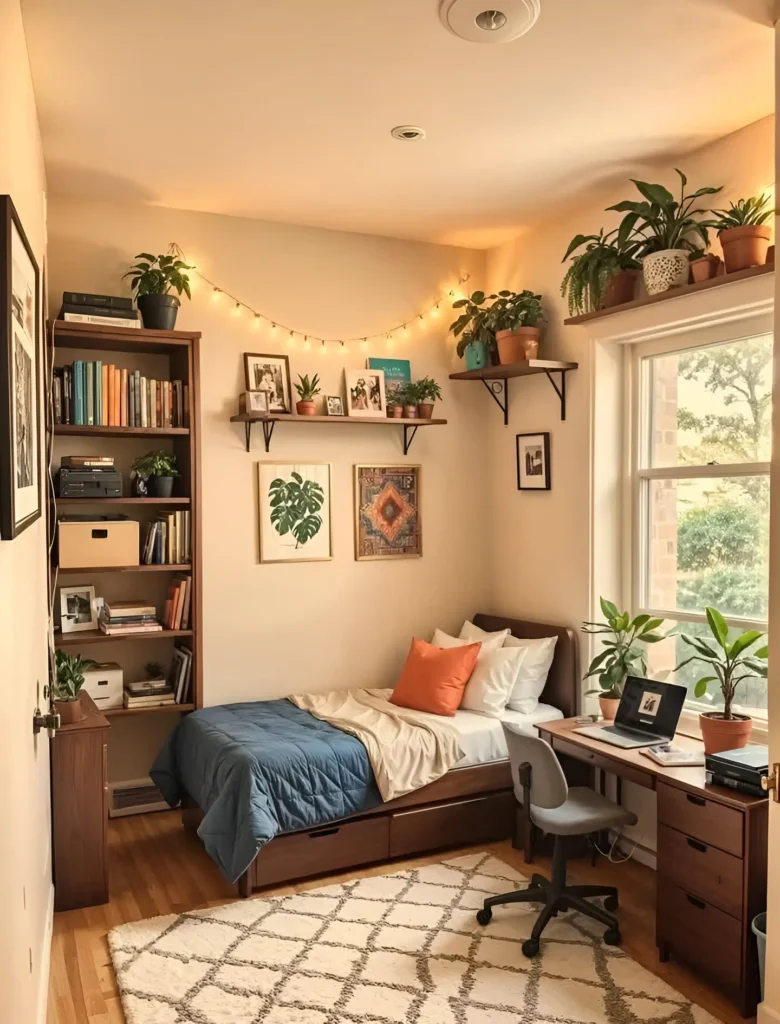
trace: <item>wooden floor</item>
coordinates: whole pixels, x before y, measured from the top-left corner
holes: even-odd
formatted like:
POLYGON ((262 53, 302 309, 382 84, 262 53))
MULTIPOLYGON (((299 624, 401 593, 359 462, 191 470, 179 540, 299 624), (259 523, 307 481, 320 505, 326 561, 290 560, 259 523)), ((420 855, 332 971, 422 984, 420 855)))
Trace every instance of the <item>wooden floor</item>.
MULTIPOLYGON (((112 820, 109 829, 111 877, 111 900, 104 906, 57 914, 54 921, 48 1024, 125 1024, 107 946, 106 932, 121 923, 225 903, 236 898, 235 888, 226 883, 193 834, 182 829, 178 812, 171 811, 112 820)), ((624 951, 725 1024, 743 1022, 733 1006, 678 964, 659 964, 654 941, 655 873, 633 861, 616 866, 601 858, 595 868, 583 860, 572 863, 570 877, 580 883, 618 884, 621 902, 620 917, 624 951)), ((438 854, 380 865, 327 878, 327 882, 340 881, 397 870, 412 865, 435 862, 448 854, 438 854)), ((476 849, 491 849, 494 854, 522 871, 528 871, 521 856, 507 841, 476 849)), ((279 887, 266 893, 289 893, 327 883, 321 878, 290 886, 279 887)), ((541 857, 534 869, 548 874, 550 863, 541 857)))

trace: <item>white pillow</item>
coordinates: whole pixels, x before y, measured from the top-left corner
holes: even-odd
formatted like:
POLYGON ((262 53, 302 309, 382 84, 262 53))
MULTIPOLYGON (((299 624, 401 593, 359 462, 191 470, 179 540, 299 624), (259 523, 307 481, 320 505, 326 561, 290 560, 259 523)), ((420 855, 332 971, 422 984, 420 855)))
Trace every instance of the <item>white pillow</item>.
MULTIPOLYGON (((507 706, 511 709, 529 715, 534 712, 544 688, 553 658, 557 637, 529 639, 521 639, 508 634, 504 642, 504 648, 525 648, 528 653, 521 665, 507 706)), ((461 638, 470 642, 484 641, 483 637, 497 634, 489 634, 467 621, 461 631, 461 638)))
POLYGON ((471 643, 478 641, 484 643, 489 640, 500 639, 499 647, 506 646, 505 642, 506 638, 510 637, 511 633, 509 628, 500 631, 492 632, 487 632, 474 625, 470 620, 466 620, 464 623, 459 635, 459 639, 466 640, 471 643))
MULTIPOLYGON (((501 648, 505 638, 503 633, 480 641, 482 645, 474 670, 466 686, 460 705, 462 709, 481 713, 489 717, 500 718, 514 687, 520 667, 529 653, 525 648, 501 648)), ((432 643, 438 647, 449 648, 463 646, 476 642, 453 637, 436 629, 432 643)))
POLYGON ((431 642, 434 646, 449 648, 463 646, 469 643, 482 642, 482 647, 479 657, 488 652, 498 650, 503 647, 509 631, 492 634, 485 633, 480 637, 469 640, 465 638, 455 638, 439 629, 435 629, 431 642))

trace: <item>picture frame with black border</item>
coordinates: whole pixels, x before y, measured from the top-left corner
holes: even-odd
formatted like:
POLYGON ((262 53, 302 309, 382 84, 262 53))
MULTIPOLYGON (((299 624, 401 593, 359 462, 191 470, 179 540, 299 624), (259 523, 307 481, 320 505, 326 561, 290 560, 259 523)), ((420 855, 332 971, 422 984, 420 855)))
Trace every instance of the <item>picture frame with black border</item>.
POLYGON ((516 435, 517 481, 517 489, 525 491, 551 491, 551 483, 550 432, 536 432, 516 435))
POLYGON ((345 415, 344 406, 344 399, 340 396, 325 396, 325 411, 326 415, 331 416, 343 417, 345 415))
POLYGON ((63 634, 68 633, 98 629, 98 617, 96 603, 96 593, 94 585, 75 585, 77 586, 60 587, 60 616, 61 630, 63 634))
POLYGON ((268 414, 292 414, 292 390, 289 357, 285 354, 246 353, 244 356, 245 386, 247 392, 265 391, 268 395, 268 414))

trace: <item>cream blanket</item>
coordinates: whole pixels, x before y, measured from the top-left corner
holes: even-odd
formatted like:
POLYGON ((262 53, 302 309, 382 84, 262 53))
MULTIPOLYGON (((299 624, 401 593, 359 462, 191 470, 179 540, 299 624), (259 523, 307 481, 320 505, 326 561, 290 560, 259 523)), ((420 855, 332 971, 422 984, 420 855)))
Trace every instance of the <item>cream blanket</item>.
POLYGON ((399 707, 389 703, 392 689, 352 689, 313 694, 292 695, 288 698, 292 703, 322 720, 358 738, 366 748, 381 796, 386 802, 423 787, 445 774, 462 756, 457 731, 447 720, 439 716, 399 707))

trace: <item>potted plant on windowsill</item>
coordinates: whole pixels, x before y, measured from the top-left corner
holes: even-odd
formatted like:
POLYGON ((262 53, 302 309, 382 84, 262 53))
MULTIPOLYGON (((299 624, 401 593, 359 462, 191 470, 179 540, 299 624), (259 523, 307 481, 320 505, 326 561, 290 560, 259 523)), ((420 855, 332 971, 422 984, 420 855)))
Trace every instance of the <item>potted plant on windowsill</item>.
POLYGON ((437 382, 431 378, 426 376, 415 383, 414 387, 414 391, 417 402, 417 416, 421 419, 432 419, 435 401, 440 401, 442 396, 441 389, 437 382))
POLYGON ((179 475, 176 465, 176 456, 172 453, 162 450, 148 452, 133 461, 131 468, 131 477, 134 481, 135 496, 146 497, 168 498, 172 496, 175 477, 179 475))
POLYGON ((310 416, 315 415, 316 409, 314 398, 319 394, 321 390, 319 386, 319 376, 315 373, 311 381, 308 375, 303 376, 299 375, 299 382, 296 382, 294 386, 299 396, 299 400, 296 404, 296 411, 298 415, 306 415, 310 416))
POLYGON ((85 682, 84 671, 96 667, 97 662, 62 650, 56 650, 56 677, 52 686, 52 694, 57 712, 63 725, 72 724, 82 719, 83 713, 79 699, 79 694, 85 682))
POLYGON ((665 639, 665 635, 656 631, 663 625, 663 620, 642 614, 631 619, 628 612, 620 612, 615 604, 601 597, 599 602, 606 622, 584 622, 582 628, 584 633, 608 636, 603 642, 605 649, 594 657, 584 678, 598 677, 599 689, 586 690, 586 695, 598 695, 601 711, 605 720, 614 720, 627 676, 632 675, 647 676, 647 664, 645 650, 637 644, 653 644, 665 639))
POLYGON ((700 713, 700 724, 706 754, 744 747, 748 742, 752 728, 752 719, 747 715, 734 712, 733 705, 737 687, 741 682, 755 677, 767 678, 768 646, 764 644, 760 648, 751 650, 765 635, 755 629, 744 632, 730 643, 728 639, 729 628, 721 613, 709 606, 705 610, 708 624, 716 646, 703 638, 682 633, 678 634, 695 652, 676 667, 675 671, 694 661, 706 666, 710 673, 696 681, 694 692, 697 698, 709 697, 708 690, 710 683, 718 683, 724 702, 724 710, 700 713))
POLYGON ((519 293, 503 290, 489 297, 494 300, 488 309, 485 324, 495 335, 500 365, 508 365, 537 357, 543 319, 542 297, 526 289, 519 293))
POLYGON ((767 222, 775 212, 771 207, 767 209, 770 199, 769 195, 764 194, 760 196, 741 199, 724 210, 714 210, 715 220, 707 222, 707 226, 712 228, 718 232, 718 238, 723 250, 726 273, 732 273, 766 263, 771 236, 771 230, 767 222))
POLYGON ((467 371, 481 369, 488 365, 495 350, 495 336, 486 323, 488 311, 484 306, 485 296, 484 291, 474 291, 470 297, 456 300, 452 308, 464 310, 449 327, 455 337, 459 339, 456 349, 458 356, 465 359, 467 371))
POLYGON ((149 329, 174 330, 178 309, 180 305, 180 298, 170 293, 175 290, 179 296, 183 293, 191 298, 189 276, 184 272, 193 268, 175 255, 162 255, 154 256, 148 253, 141 253, 135 257, 138 262, 122 277, 131 277, 131 286, 136 296, 136 302, 142 315, 144 327, 149 329))
POLYGON ((578 248, 585 246, 585 250, 574 256, 561 285, 561 295, 568 295, 569 313, 573 316, 619 305, 633 300, 638 273, 641 269, 640 257, 643 249, 643 241, 637 238, 633 230, 629 229, 627 234, 617 229, 605 234, 602 227, 598 235, 576 235, 570 243, 562 262, 566 262, 578 248))

